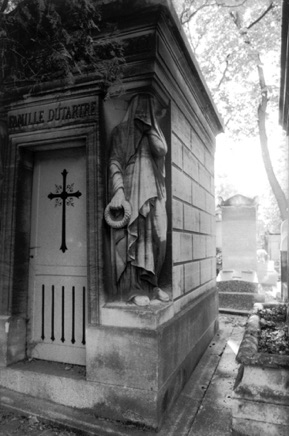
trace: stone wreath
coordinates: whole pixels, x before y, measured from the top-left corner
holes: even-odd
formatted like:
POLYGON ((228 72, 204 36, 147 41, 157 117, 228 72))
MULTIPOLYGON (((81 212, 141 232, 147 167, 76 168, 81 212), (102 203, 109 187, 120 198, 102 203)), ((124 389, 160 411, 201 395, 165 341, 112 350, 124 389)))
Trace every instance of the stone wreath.
POLYGON ((129 222, 131 215, 131 206, 129 202, 125 200, 122 204, 123 211, 123 215, 120 217, 117 215, 116 210, 111 208, 111 203, 109 203, 106 207, 104 212, 104 216, 105 220, 109 226, 113 228, 118 229, 125 227, 129 222))

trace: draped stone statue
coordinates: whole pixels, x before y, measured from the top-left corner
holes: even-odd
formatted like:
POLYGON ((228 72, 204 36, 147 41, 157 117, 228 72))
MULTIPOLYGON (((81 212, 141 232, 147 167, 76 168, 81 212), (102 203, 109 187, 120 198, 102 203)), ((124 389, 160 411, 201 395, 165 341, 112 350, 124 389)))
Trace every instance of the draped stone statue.
POLYGON ((153 96, 146 94, 140 94, 132 98, 123 121, 112 131, 112 144, 109 162, 109 191, 110 201, 105 211, 105 219, 112 228, 112 259, 114 278, 116 284, 118 300, 132 302, 143 307, 149 304, 151 299, 158 299, 165 302, 169 301, 169 295, 158 287, 158 277, 164 261, 166 250, 167 225, 165 175, 165 156, 167 152, 167 144, 156 119, 153 106, 153 96))

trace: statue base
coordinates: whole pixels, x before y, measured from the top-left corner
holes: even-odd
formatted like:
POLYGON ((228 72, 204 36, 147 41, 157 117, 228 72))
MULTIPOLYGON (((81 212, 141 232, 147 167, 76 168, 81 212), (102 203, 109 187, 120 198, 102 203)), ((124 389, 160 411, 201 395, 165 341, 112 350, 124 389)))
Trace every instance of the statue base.
POLYGON ((207 347, 218 328, 217 314, 217 295, 214 287, 210 292, 190 304, 173 317, 174 307, 172 303, 165 304, 160 302, 145 308, 141 308, 121 303, 108 304, 103 310, 103 319, 107 324, 87 328, 87 382, 107 388, 107 396, 99 403, 95 405, 95 414, 102 417, 125 421, 129 421, 157 429, 161 426, 164 414, 168 411, 184 387, 198 361, 207 347))

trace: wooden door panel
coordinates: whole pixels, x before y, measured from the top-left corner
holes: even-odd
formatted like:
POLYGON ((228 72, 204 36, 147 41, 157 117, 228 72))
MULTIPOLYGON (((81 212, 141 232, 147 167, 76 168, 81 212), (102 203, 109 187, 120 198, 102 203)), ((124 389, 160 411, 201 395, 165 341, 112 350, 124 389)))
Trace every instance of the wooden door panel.
POLYGON ((86 177, 85 156, 82 148, 38 152, 35 154, 32 208, 32 225, 30 275, 31 338, 29 348, 31 357, 42 359, 85 365, 85 359, 86 289, 87 285, 86 248, 86 177))

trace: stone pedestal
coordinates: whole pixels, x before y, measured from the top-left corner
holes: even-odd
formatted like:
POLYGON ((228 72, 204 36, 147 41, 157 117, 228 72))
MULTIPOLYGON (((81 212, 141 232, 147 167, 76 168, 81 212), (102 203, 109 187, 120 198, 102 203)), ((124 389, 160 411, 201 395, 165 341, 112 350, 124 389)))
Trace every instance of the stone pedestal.
MULTIPOLYGON (((115 387, 114 391, 100 402, 95 404, 95 415, 125 421, 141 422, 150 427, 156 427, 156 423, 162 423, 164 411, 168 410, 180 393, 187 381, 200 356, 204 352, 217 328, 215 317, 216 297, 214 292, 206 300, 206 308, 204 308, 202 299, 190 304, 176 317, 161 325, 160 319, 167 316, 169 312, 173 309, 171 305, 165 309, 156 307, 152 310, 134 309, 129 310, 125 309, 125 320, 121 321, 122 326, 110 325, 90 327, 87 332, 87 381, 93 385, 105 387, 109 385, 115 387), (140 328, 140 318, 142 324, 147 328, 140 328)), ((106 309, 114 311, 113 306, 106 309)))
POLYGON ((263 296, 258 295, 258 279, 256 273, 253 271, 246 271, 222 270, 217 277, 217 285, 219 293, 219 303, 220 309, 229 310, 227 309, 250 311, 255 302, 259 302, 264 300, 263 296))

